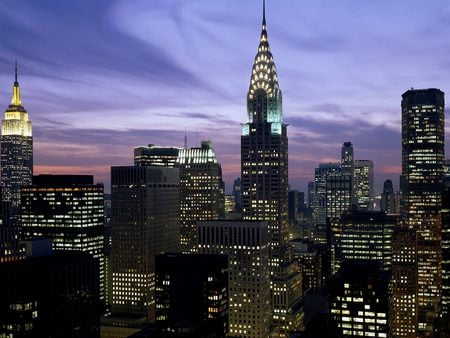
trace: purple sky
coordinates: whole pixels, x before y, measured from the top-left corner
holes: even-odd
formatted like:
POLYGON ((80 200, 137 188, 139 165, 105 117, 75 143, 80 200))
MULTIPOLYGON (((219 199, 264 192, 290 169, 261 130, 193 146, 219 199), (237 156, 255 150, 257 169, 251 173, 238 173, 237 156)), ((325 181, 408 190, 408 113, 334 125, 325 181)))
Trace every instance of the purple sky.
MULTIPOLYGON (((132 147, 152 143, 160 145, 182 146, 186 127, 190 146, 203 139, 211 139, 224 170, 224 176, 228 186, 240 175, 240 124, 246 120, 246 98, 253 59, 257 49, 261 23, 261 0, 217 0, 76 0, 2 0, 0 6, 0 100, 6 108, 11 98, 14 59, 18 58, 23 102, 33 122, 36 173, 91 173, 109 189, 109 166, 132 164, 132 147)), ((400 124, 400 95, 409 88, 438 87, 446 93, 450 80, 450 3, 446 0, 385 0, 371 1, 349 0, 267 0, 267 19, 269 39, 277 67, 284 103, 284 119, 289 125, 290 182, 293 188, 305 188, 319 162, 337 161, 343 141, 352 141, 356 158, 374 160, 377 188, 389 177, 397 184, 401 161, 400 124)))

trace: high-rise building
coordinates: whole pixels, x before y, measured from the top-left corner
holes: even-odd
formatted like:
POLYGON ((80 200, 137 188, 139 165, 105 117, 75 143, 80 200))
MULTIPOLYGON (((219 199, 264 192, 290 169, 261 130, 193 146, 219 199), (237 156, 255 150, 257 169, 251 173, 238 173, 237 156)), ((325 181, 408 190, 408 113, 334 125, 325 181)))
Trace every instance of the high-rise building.
POLYGON ((225 218, 225 207, 224 184, 222 177, 221 165, 217 160, 214 150, 210 141, 202 141, 201 147, 187 148, 161 147, 153 145, 146 147, 138 147, 134 149, 134 161, 136 166, 162 166, 179 168, 180 178, 180 248, 183 253, 196 252, 196 222, 200 220, 211 220, 225 218))
POLYGON ((290 225, 296 224, 298 222, 299 202, 299 192, 296 190, 290 190, 288 194, 288 221, 290 225))
POLYGON ((0 180, 2 192, 3 216, 6 226, 10 228, 19 226, 18 214, 20 213, 20 205, 21 201, 20 192, 21 187, 31 185, 33 172, 33 149, 32 126, 27 113, 22 104, 18 79, 17 64, 16 62, 15 75, 15 80, 13 88, 13 94, 11 103, 7 108, 5 112, 5 117, 2 121, 1 132, 1 176, 0 180))
POLYGON ((329 173, 326 178, 326 217, 331 220, 335 219, 339 219, 345 212, 351 209, 352 203, 352 179, 351 175, 343 172, 339 172, 337 173, 329 173))
POLYGON ((211 220, 225 218, 225 213, 224 208, 225 204, 224 189, 221 167, 216 158, 216 157, 210 141, 202 141, 200 148, 186 148, 180 149, 177 161, 177 165, 180 170, 180 248, 182 252, 188 253, 197 251, 197 239, 196 222, 202 220, 211 220))
POLYGON ((417 259, 417 241, 416 230, 412 228, 397 226, 394 231, 393 242, 392 271, 390 296, 391 294, 389 315, 390 328, 390 337, 417 338, 417 320, 418 316, 417 291, 418 286, 417 281, 418 274, 417 273, 418 264, 417 259))
POLYGON ((402 206, 401 217, 404 226, 417 230, 418 299, 418 331, 419 336, 431 334, 434 321, 438 314, 442 284, 441 279, 441 201, 444 170, 444 93, 438 89, 431 88, 419 90, 415 89, 409 90, 402 95, 402 175, 401 179, 402 197, 402 206))
POLYGON ((269 239, 267 223, 260 221, 200 221, 198 225, 198 244, 200 253, 209 254, 219 254, 228 255, 229 295, 229 336, 254 338, 269 337, 271 333, 270 279, 269 262, 269 239))
POLYGON ((313 222, 316 229, 321 235, 320 240, 323 244, 326 240, 327 208, 327 176, 331 174, 336 174, 340 173, 340 165, 337 163, 321 163, 318 168, 315 169, 315 176, 313 202, 313 222))
POLYGON ((298 329, 301 321, 300 303, 301 299, 301 275, 297 268, 287 245, 288 235, 288 149, 287 126, 283 121, 282 114, 282 95, 278 82, 277 72, 273 56, 270 49, 266 27, 265 6, 263 12, 262 29, 257 53, 254 60, 247 99, 248 122, 242 124, 241 150, 242 215, 244 220, 267 221, 269 228, 270 265, 272 294, 272 303, 274 324, 280 331, 280 335, 285 335, 291 330, 298 329))
POLYGON ((193 337, 206 337, 214 334, 214 337, 227 337, 228 331, 228 257, 224 255, 210 254, 184 254, 168 253, 156 256, 156 322, 161 329, 166 332, 187 333, 193 337))
POLYGON ((105 297, 105 275, 104 252, 104 189, 103 184, 94 184, 92 175, 39 175, 33 177, 33 186, 23 186, 21 190, 22 200, 22 212, 21 218, 22 228, 21 239, 45 238, 52 239, 54 251, 85 251, 92 255, 98 262, 99 266, 100 296, 103 301, 105 297))
POLYGON ((240 213, 242 210, 242 205, 241 186, 241 178, 238 178, 234 180, 233 187, 233 194, 235 198, 235 211, 240 213))
POLYGON ((342 266, 337 274, 331 278, 328 284, 330 291, 330 313, 332 318, 336 324, 339 332, 338 337, 357 337, 361 336, 370 337, 388 337, 389 330, 388 321, 388 295, 389 272, 380 270, 377 262, 352 260, 344 261, 342 266))
MULTIPOLYGON (((443 330, 445 330, 445 333, 450 336, 450 177, 450 173, 446 170, 446 173, 444 181, 444 187, 442 201, 442 304, 442 320, 444 324, 443 330)), ((448 160, 446 160, 446 169, 448 169, 448 160)))
POLYGON ((138 317, 147 317, 147 321, 154 322, 155 318, 155 255, 167 252, 177 252, 179 247, 179 215, 180 209, 179 172, 178 168, 171 168, 160 166, 134 166, 129 167, 111 167, 112 214, 111 219, 111 238, 112 242, 111 255, 112 298, 111 302, 113 314, 122 314, 138 317))
POLYGON ((392 267, 392 248, 393 232, 398 219, 391 215, 386 215, 384 212, 352 210, 347 212, 339 219, 333 220, 331 226, 336 247, 336 260, 340 262, 344 260, 370 260, 377 261, 382 269, 387 270, 392 267))
POLYGON ((383 187, 383 191, 381 197, 380 209, 388 214, 392 214, 396 213, 396 201, 392 181, 389 179, 384 182, 383 187))
POLYGON ((373 161, 369 160, 354 160, 353 185, 353 189, 354 201, 356 205, 359 210, 373 210, 374 198, 374 166, 373 161))
POLYGON ((351 142, 344 142, 341 149, 341 169, 343 174, 347 174, 353 177, 354 165, 354 151, 353 146, 351 142))

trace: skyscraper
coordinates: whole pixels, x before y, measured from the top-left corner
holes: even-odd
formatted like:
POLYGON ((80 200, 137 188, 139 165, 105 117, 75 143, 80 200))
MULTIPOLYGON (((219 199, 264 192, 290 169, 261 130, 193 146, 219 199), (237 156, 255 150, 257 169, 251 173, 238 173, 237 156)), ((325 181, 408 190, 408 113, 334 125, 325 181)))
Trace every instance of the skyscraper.
POLYGON ((353 146, 351 142, 344 142, 341 149, 341 169, 344 174, 348 174, 353 177, 354 163, 354 151, 353 146))
POLYGON ((18 79, 17 63, 16 62, 15 73, 15 81, 13 87, 13 94, 11 103, 7 108, 5 112, 5 117, 2 121, 1 132, 1 180, 3 211, 4 219, 7 227, 18 227, 18 222, 17 216, 20 211, 20 202, 21 204, 20 191, 21 187, 31 185, 33 172, 33 149, 32 126, 27 113, 22 104, 18 79))
POLYGON ((179 247, 179 169, 159 166, 136 166, 132 167, 111 167, 112 214, 111 219, 111 230, 112 248, 111 253, 112 285, 112 313, 117 314, 124 314, 137 317, 145 317, 152 323, 155 319, 155 255, 167 252, 177 252, 179 247))
POLYGON ((103 184, 94 184, 93 176, 89 175, 39 175, 33 177, 33 185, 22 187, 21 193, 22 197, 22 211, 21 220, 22 228, 21 235, 22 239, 32 239, 38 237, 53 239, 53 248, 58 251, 81 251, 88 252, 97 260, 100 285, 100 297, 104 302, 105 294, 104 234, 104 191, 103 184))
POLYGON ((266 27, 265 8, 264 4, 263 13, 262 29, 257 53, 254 60, 247 99, 248 122, 242 124, 241 151, 242 215, 244 220, 264 220, 268 222, 269 230, 270 263, 273 317, 275 326, 285 333, 290 330, 296 328, 300 320, 298 306, 301 296, 301 276, 295 265, 287 246, 288 234, 288 149, 287 126, 283 121, 282 114, 282 95, 278 82, 277 71, 269 45, 266 27))
POLYGON ((186 148, 180 149, 176 165, 180 168, 180 221, 181 225, 180 234, 180 248, 182 252, 188 253, 197 251, 197 239, 196 222, 202 220, 211 220, 225 218, 224 203, 224 184, 222 180, 222 172, 220 163, 218 162, 210 141, 202 141, 201 147, 195 148, 186 148))
POLYGON ((417 233, 418 296, 418 325, 419 335, 431 335, 433 321, 436 317, 440 300, 441 286, 441 211, 442 189, 444 170, 444 93, 438 89, 431 88, 418 90, 414 89, 409 90, 402 95, 402 175, 401 179, 402 199, 402 205, 401 216, 403 225, 415 229, 417 233))
POLYGON ((369 160, 354 160, 353 184, 353 188, 354 202, 359 210, 373 210, 374 194, 374 165, 373 161, 369 160))
POLYGON ((392 180, 391 182, 389 179, 384 182, 382 195, 381 196, 381 201, 380 205, 381 211, 385 212, 389 214, 396 213, 396 203, 392 180))

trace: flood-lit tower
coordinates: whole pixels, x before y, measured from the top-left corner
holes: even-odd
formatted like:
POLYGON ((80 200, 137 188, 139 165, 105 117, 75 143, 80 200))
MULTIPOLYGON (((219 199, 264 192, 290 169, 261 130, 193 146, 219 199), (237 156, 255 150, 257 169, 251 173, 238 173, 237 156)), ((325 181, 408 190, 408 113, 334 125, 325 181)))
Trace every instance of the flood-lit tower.
POLYGON ((300 274, 291 263, 287 248, 288 230, 287 226, 288 206, 288 148, 287 127, 282 118, 282 95, 278 82, 277 71, 269 45, 266 27, 265 13, 264 12, 258 51, 254 60, 247 99, 248 122, 242 124, 241 153, 242 214, 244 220, 266 220, 269 226, 270 268, 272 279, 272 298, 273 318, 276 327, 285 332, 296 327, 296 308, 301 296, 301 278, 300 274))
POLYGON ((20 205, 21 201, 20 192, 21 187, 31 185, 33 172, 33 150, 32 127, 31 122, 28 118, 28 114, 22 104, 18 79, 17 64, 16 62, 15 73, 15 79, 13 87, 13 94, 11 103, 7 108, 5 112, 5 117, 2 121, 1 132, 1 181, 3 209, 4 217, 7 226, 18 226, 17 222, 12 222, 20 211, 20 205))
POLYGON ((428 335, 432 333, 433 320, 437 317, 440 300, 441 288, 441 206, 444 169, 444 93, 438 89, 433 88, 420 90, 410 89, 402 95, 402 204, 401 216, 403 225, 417 231, 417 258, 418 274, 417 278, 418 288, 417 300, 418 304, 418 326, 419 336, 428 335))

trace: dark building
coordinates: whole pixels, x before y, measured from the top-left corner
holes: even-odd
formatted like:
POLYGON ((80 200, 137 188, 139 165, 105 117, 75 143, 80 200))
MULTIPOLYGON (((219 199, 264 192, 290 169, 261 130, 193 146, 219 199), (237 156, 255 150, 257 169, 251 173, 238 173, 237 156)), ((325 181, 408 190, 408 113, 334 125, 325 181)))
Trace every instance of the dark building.
POLYGON ((389 306, 388 298, 389 272, 381 270, 376 262, 351 260, 352 261, 344 261, 338 273, 329 280, 330 306, 330 314, 337 327, 339 333, 338 337, 357 337, 361 336, 382 337, 388 337, 388 310, 389 306))
POLYGON ((314 182, 308 182, 308 199, 307 204, 308 208, 312 208, 313 207, 314 191, 315 190, 314 186, 314 182))
POLYGON ((381 197, 381 201, 380 205, 381 211, 385 212, 388 214, 393 214, 397 212, 396 207, 396 203, 392 180, 389 180, 389 179, 384 182, 383 187, 383 191, 381 197))
POLYGON ((294 256, 298 263, 300 267, 302 275, 302 292, 305 293, 309 288, 313 292, 317 292, 322 285, 322 258, 317 248, 312 241, 305 239, 294 239, 289 242, 294 248, 294 256))
POLYGON ((288 148, 287 125, 283 122, 282 111, 282 94, 279 86, 276 66, 269 46, 264 7, 262 27, 258 49, 254 61, 247 98, 247 122, 242 124, 241 148, 242 215, 244 220, 267 221, 269 227, 270 241, 270 265, 272 280, 272 304, 274 324, 283 334, 296 329, 301 321, 297 306, 301 300, 301 273, 295 269, 295 263, 288 252, 287 242, 288 238, 288 148))
POLYGON ((447 323, 444 327, 445 333, 450 336, 450 176, 446 175, 444 182, 444 188, 442 202, 442 304, 442 318, 444 323, 447 323))
POLYGON ((100 309, 99 292, 98 263, 91 255, 81 252, 56 252, 50 255, 38 257, 30 257, 13 262, 1 263, 0 270, 0 336, 5 337, 93 337, 100 337, 99 327, 100 309))
POLYGON ((201 337, 215 334, 215 337, 226 337, 228 333, 228 257, 224 255, 190 254, 175 254, 169 253, 156 256, 156 322, 163 332, 189 333, 193 337, 201 337))
POLYGON ((437 319, 442 285, 441 262, 441 202, 444 168, 444 93, 438 89, 410 89, 402 95, 402 175, 401 179, 402 201, 401 217, 404 226, 415 229, 418 237, 417 246, 418 272, 418 336, 431 335, 434 320, 437 319))
POLYGON ((86 251, 98 260, 99 267, 100 295, 101 299, 105 300, 105 275, 104 252, 104 188, 102 184, 94 184, 93 175, 39 175, 33 177, 33 186, 23 186, 21 190, 22 208, 22 214, 21 218, 22 228, 21 238, 25 240, 36 238, 48 238, 53 240, 53 250, 65 250, 86 251))
POLYGON ((4 225, 10 227, 19 227, 18 216, 21 202, 20 191, 21 187, 30 185, 32 181, 33 169, 33 149, 32 126, 27 113, 22 104, 19 85, 17 75, 17 64, 16 62, 15 75, 15 80, 13 88, 13 94, 11 103, 7 108, 5 112, 5 117, 2 121, 1 132, 1 177, 0 179, 2 194, 3 213, 4 225))
POLYGON ((288 194, 288 221, 290 225, 296 224, 298 222, 299 202, 299 192, 296 190, 290 190, 288 194))
POLYGON ((340 261, 353 259, 354 260, 370 260, 377 261, 380 265, 382 269, 387 270, 392 267, 392 248, 393 234, 398 218, 391 215, 386 215, 384 212, 352 210, 344 213, 342 217, 333 221, 332 224, 333 240, 335 244, 336 256, 336 264, 338 265, 340 261))
POLYGON ((233 193, 235 200, 235 211, 239 213, 242 212, 242 204, 241 185, 241 178, 238 178, 234 180, 233 187, 233 193))
POLYGON ((179 176, 179 169, 161 166, 132 166, 130 167, 111 167, 111 174, 112 214, 111 219, 111 235, 112 245, 110 259, 111 264, 112 296, 111 302, 113 314, 120 314, 137 317, 145 317, 150 323, 155 321, 155 256, 165 252, 177 252, 179 247, 180 226, 179 219, 180 205, 179 176))

